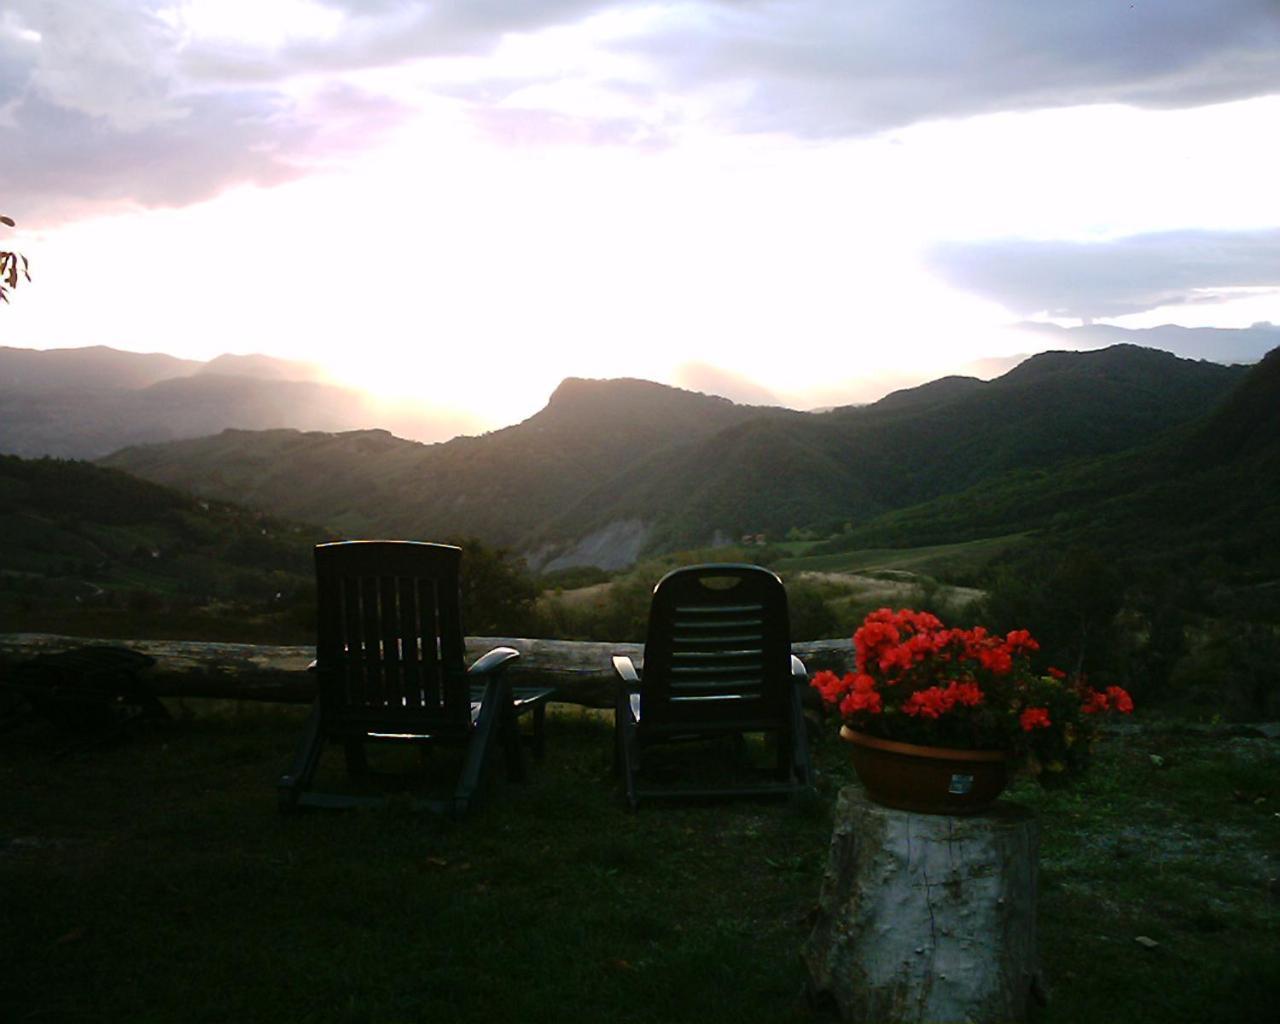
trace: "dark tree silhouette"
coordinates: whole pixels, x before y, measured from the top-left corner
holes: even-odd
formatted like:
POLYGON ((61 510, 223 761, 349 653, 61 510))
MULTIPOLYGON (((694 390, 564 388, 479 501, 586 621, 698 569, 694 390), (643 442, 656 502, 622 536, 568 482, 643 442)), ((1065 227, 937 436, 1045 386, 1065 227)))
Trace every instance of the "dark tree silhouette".
MULTIPOLYGON (((30 282, 28 262, 25 256, 12 251, 0 251, 0 301, 8 303, 8 291, 15 289, 19 282, 20 276, 30 282)), ((13 228, 16 222, 8 216, 0 215, 0 224, 13 228)))

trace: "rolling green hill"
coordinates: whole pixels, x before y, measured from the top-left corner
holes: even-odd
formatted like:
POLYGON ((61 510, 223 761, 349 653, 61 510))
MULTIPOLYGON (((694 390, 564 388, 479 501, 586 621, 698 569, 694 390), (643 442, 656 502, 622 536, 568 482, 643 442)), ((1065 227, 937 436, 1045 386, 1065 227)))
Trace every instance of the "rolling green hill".
POLYGON ((1048 353, 1034 357, 992 383, 953 377, 889 396, 870 406, 796 418, 751 421, 723 430, 704 442, 674 447, 629 470, 622 481, 610 481, 543 528, 536 538, 545 542, 588 535, 626 517, 648 515, 653 522, 650 548, 680 548, 705 543, 715 529, 731 538, 747 532, 779 536, 792 527, 817 526, 827 531, 864 522, 882 513, 977 485, 1009 471, 1051 472, 1077 459, 1124 450, 1212 409, 1245 374, 1244 368, 1189 361, 1131 345, 1086 353, 1048 353))
POLYGON ((534 529, 586 494, 597 482, 674 445, 707 438, 730 425, 752 419, 796 419, 805 414, 738 405, 722 399, 637 380, 593 381, 570 379, 561 384, 543 410, 520 424, 478 437, 460 437, 444 444, 424 445, 401 440, 382 430, 329 434, 283 430, 260 432, 228 431, 211 438, 125 449, 102 462, 146 478, 213 497, 231 498, 294 517, 322 522, 345 534, 423 538, 468 534, 497 545, 522 545, 534 529))
POLYGON ((308 600, 312 584, 311 545, 325 538, 320 530, 219 502, 202 500, 86 462, 0 456, 0 608, 7 627, 63 631, 88 624, 110 631, 113 617, 135 629, 157 612, 207 613, 225 608, 240 618, 288 608, 297 600, 308 600))
POLYGON ((1013 471, 1054 474, 1078 460, 1121 451, 1208 413, 1247 372, 1125 345, 1091 353, 1043 353, 990 383, 955 377, 889 396, 875 405, 810 414, 747 406, 642 381, 565 381, 540 413, 504 431, 427 446, 399 440, 380 430, 342 434, 228 431, 214 437, 125 449, 103 462, 165 484, 311 521, 350 535, 430 538, 463 533, 530 552, 537 564, 622 566, 644 553, 697 546, 749 532, 778 536, 793 527, 854 528, 886 512, 965 490, 1013 471))
MULTIPOLYGON (((982 485, 887 514, 813 550, 816 556, 875 545, 947 544, 1020 531, 1038 530, 1040 547, 1086 547, 1131 570, 1153 569, 1195 577, 1199 586, 1256 587, 1258 599, 1280 589, 1280 401, 1280 351, 1270 352, 1216 409, 1145 444, 1105 457, 1079 461, 1054 472, 1025 470, 991 479, 982 485)), ((1272 598, 1280 609, 1280 592, 1272 598)))

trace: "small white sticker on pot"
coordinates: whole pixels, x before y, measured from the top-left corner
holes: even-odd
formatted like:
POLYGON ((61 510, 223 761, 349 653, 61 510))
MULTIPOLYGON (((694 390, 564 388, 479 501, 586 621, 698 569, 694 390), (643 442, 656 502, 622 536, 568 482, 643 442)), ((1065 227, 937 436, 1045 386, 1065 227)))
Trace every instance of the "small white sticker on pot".
POLYGON ((969 774, 952 774, 949 789, 949 793, 955 795, 966 795, 972 790, 973 782, 973 776, 969 774))

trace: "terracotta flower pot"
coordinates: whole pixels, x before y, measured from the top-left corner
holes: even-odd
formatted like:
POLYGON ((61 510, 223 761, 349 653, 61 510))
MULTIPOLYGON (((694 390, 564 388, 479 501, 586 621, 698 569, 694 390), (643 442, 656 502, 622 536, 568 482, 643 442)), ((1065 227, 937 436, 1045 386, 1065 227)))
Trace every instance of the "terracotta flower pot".
POLYGON ((840 737, 851 744, 854 767, 871 800, 888 807, 928 814, 960 815, 976 813, 988 808, 996 801, 1008 782, 1008 754, 1003 751, 978 751, 924 746, 879 739, 842 726, 840 737))

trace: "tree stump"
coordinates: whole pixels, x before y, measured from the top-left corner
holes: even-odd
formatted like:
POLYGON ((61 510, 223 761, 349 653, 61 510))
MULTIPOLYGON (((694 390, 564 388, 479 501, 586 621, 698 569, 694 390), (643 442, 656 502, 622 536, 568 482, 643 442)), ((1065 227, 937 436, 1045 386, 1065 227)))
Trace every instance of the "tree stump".
POLYGON ((873 1022, 1001 1022, 1026 1020, 1030 997, 1043 998, 1036 930, 1039 830, 1033 814, 1022 806, 1002 802, 986 813, 962 817, 915 814, 871 804, 859 786, 848 786, 839 795, 828 862, 821 889, 817 922, 804 949, 811 994, 833 998, 844 1019, 873 1022))

